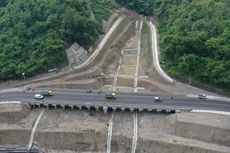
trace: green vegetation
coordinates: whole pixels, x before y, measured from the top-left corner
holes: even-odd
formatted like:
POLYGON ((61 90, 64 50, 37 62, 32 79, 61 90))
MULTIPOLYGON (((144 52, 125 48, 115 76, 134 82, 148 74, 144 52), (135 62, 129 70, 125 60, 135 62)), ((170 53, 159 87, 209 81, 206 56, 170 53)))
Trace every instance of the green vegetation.
POLYGON ((199 81, 230 89, 230 0, 116 0, 120 3, 145 15, 151 15, 155 14, 158 18, 159 23, 160 43, 162 54, 162 60, 164 60, 166 71, 172 75, 178 77, 180 76, 189 77, 199 81))
POLYGON ((150 68, 151 69, 153 64, 153 60, 151 46, 151 34, 150 29, 147 23, 148 22, 143 22, 143 25, 141 35, 141 51, 144 53, 140 55, 144 56, 141 58, 145 60, 146 61, 141 61, 145 68, 148 69, 150 68))
MULTIPOLYGON (((154 10, 155 8, 154 6, 157 0, 117 0, 115 0, 119 3, 125 6, 138 12, 139 13, 144 15, 147 16, 153 15, 154 10)), ((173 3, 173 0, 158 0, 160 2, 165 1, 169 1, 167 2, 172 1, 173 3)))
POLYGON ((111 0, 91 0, 93 1, 85 0, 10 0, 1 0, 0 5, 0 74, 0 80, 16 79, 21 77, 21 76, 24 71, 26 76, 31 76, 46 71, 51 68, 57 67, 66 64, 67 60, 64 49, 70 44, 76 41, 86 48, 94 42, 97 37, 101 34, 102 20, 108 18, 114 6, 111 0))

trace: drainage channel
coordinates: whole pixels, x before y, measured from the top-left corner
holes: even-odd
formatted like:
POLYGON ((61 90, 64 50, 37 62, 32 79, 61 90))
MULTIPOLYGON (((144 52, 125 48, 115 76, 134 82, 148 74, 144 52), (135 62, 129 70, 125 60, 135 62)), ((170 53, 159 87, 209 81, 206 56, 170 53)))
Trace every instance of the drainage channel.
POLYGON ((133 131, 133 135, 132 148, 131 153, 135 153, 136 151, 137 142, 138 136, 138 125, 137 116, 137 112, 135 112, 133 116, 134 120, 133 131))
POLYGON ((138 41, 137 54, 136 65, 135 69, 134 82, 134 92, 137 92, 138 86, 138 77, 140 62, 140 55, 141 49, 140 47, 141 43, 141 39, 140 41, 141 37, 141 32, 143 24, 143 21, 140 21, 140 26, 138 32, 138 41))
POLYGON ((110 153, 111 151, 111 147, 112 135, 113 121, 114 112, 112 112, 109 122, 108 132, 107 143, 107 149, 106 153, 110 153))
POLYGON ((46 110, 42 109, 37 118, 31 132, 29 141, 27 149, 27 150, 29 153, 32 147, 35 133, 38 125, 45 111, 46 110))

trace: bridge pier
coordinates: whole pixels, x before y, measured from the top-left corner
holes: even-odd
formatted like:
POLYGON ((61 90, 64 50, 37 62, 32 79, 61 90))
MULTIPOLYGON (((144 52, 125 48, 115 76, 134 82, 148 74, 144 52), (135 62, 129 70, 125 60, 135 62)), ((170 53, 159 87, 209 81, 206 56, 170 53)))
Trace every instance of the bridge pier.
POLYGON ((103 106, 103 109, 104 113, 107 113, 108 109, 108 107, 103 106))
POLYGON ((150 108, 147 109, 150 113, 153 109, 150 108))
POLYGON ((166 113, 170 113, 172 111, 170 110, 166 110, 166 113))
POLYGON ((123 107, 121 107, 122 112, 126 111, 125 110, 125 108, 123 107))
POLYGON ((143 111, 143 108, 139 108, 138 111, 141 112, 143 111))
POLYGON ((86 106, 87 110, 90 110, 90 106, 86 106))
POLYGON ((117 108, 116 107, 112 107, 113 112, 115 112, 117 108))
POLYGON ((133 112, 134 112, 134 108, 130 108, 130 111, 133 112))
POLYGON ((74 109, 74 106, 73 105, 69 105, 70 108, 73 109, 74 109))
POLYGON ((157 109, 156 112, 161 112, 162 110, 161 109, 157 109))
POLYGON ((99 106, 95 106, 96 111, 99 111, 99 106))
POLYGON ((35 104, 31 103, 28 105, 32 108, 35 107, 35 104))

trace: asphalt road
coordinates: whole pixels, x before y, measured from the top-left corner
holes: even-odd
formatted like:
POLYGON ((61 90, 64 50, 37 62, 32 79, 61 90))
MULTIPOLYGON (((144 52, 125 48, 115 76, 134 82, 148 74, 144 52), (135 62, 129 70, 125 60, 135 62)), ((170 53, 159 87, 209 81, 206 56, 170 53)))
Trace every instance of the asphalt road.
MULTIPOLYGON (((0 149, 0 153, 28 153, 28 151, 25 149, 0 149)), ((42 152, 36 149, 31 149, 29 152, 30 153, 42 153, 42 152)))
POLYGON ((54 92, 54 96, 45 97, 43 101, 34 99, 34 95, 36 92, 11 92, 7 93, 0 93, 0 102, 5 101, 20 101, 24 103, 35 103, 39 104, 43 103, 47 104, 66 105, 94 106, 118 107, 132 108, 149 109, 194 109, 207 110, 226 111, 230 112, 230 102, 221 101, 215 100, 204 99, 200 99, 184 97, 175 97, 173 100, 169 97, 161 97, 162 102, 154 102, 154 96, 134 95, 130 95, 126 94, 118 95, 117 99, 111 100, 105 99, 104 94, 92 93, 82 93, 60 92, 54 92))

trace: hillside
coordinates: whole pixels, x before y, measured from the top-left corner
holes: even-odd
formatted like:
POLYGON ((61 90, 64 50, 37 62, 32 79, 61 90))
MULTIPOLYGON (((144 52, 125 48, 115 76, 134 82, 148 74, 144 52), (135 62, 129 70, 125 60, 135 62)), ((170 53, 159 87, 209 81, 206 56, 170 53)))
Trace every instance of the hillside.
POLYGON ((160 46, 162 55, 161 60, 164 61, 164 68, 169 74, 186 80, 189 78, 224 88, 230 89, 230 25, 230 0, 162 0, 116 0, 121 4, 142 14, 148 16, 156 15, 159 23, 158 27, 160 35, 160 46))
POLYGON ((11 1, 5 0, 0 2, 0 25, 1 29, 0 36, 0 80, 17 79, 21 78, 23 73, 25 72, 26 77, 35 75, 36 74, 47 71, 48 69, 60 66, 66 64, 67 60, 64 49, 70 44, 76 41, 81 45, 87 48, 95 42, 95 41, 102 32, 102 21, 108 18, 115 7, 111 0, 103 0, 105 1, 95 0, 91 1, 85 0, 70 0, 66 1, 60 0, 29 0, 11 1))

